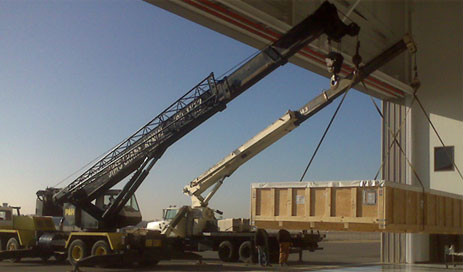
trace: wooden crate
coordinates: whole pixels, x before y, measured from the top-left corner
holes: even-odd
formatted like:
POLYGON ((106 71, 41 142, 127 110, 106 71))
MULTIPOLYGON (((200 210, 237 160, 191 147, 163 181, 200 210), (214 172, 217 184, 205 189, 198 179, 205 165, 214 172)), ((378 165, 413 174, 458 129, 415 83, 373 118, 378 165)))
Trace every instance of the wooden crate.
POLYGON ((225 218, 227 219, 223 219, 217 220, 219 231, 238 232, 246 232, 251 230, 250 224, 250 220, 249 219, 239 218, 225 218))
POLYGON ((376 232, 396 232, 448 234, 463 234, 463 196, 429 189, 424 190, 420 187, 407 185, 384 181, 369 180, 367 181, 313 182, 257 183, 252 184, 251 193, 251 221, 258 227, 270 229, 321 230, 376 232))

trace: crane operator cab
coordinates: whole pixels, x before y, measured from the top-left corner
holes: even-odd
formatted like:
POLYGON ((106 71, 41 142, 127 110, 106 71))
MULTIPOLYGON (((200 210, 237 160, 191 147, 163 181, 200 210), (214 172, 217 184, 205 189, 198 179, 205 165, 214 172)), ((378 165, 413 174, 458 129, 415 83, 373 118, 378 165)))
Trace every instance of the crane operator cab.
POLYGON ((12 207, 7 204, 8 203, 3 203, 3 204, 0 208, 0 229, 8 229, 12 227, 13 225, 13 221, 14 211, 15 209, 18 216, 20 215, 19 209, 21 208, 17 207, 12 207))
MULTIPOLYGON (((65 203, 63 207, 65 221, 70 224, 79 226, 83 229, 92 230, 100 230, 105 228, 101 226, 97 219, 96 219, 86 212, 69 203, 65 203)), ((122 227, 137 225, 142 219, 141 214, 135 195, 132 195, 131 197, 115 219, 113 226, 122 227)), ((108 209, 115 200, 120 191, 121 190, 109 190, 102 195, 95 199, 92 203, 97 207, 104 211, 108 209)))
POLYGON ((162 220, 158 220, 152 221, 147 223, 147 229, 152 230, 163 231, 163 230, 176 216, 179 210, 180 209, 175 206, 169 206, 169 208, 163 209, 162 212, 162 220))
MULTIPOLYGON (((63 222, 64 226, 72 226, 72 230, 76 230, 74 226, 78 226, 80 229, 91 230, 103 230, 108 228, 101 222, 85 211, 70 203, 63 203, 63 206, 55 205, 51 200, 52 193, 60 190, 54 188, 50 194, 50 187, 45 191, 41 191, 37 192, 37 203, 36 208, 37 214, 64 218, 63 222)), ((132 195, 120 212, 112 221, 110 225, 114 228, 120 228, 137 225, 142 219, 141 213, 136 199, 135 195, 132 195)), ((115 189, 111 189, 94 199, 91 203, 102 212, 106 211, 116 199, 121 190, 115 189)))

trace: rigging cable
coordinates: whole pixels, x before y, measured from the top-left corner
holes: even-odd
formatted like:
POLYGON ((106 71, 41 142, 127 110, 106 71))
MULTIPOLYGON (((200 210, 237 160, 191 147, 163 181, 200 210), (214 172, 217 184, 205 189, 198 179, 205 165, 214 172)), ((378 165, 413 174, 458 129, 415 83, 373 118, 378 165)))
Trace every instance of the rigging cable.
MULTIPOLYGON (((406 154, 406 153, 402 146, 397 139, 397 137, 401 130, 406 120, 410 110, 415 100, 412 101, 397 131, 394 132, 387 121, 386 121, 384 116, 376 102, 373 100, 372 96, 370 96, 371 100, 386 126, 389 132, 393 138, 392 141, 389 146, 386 156, 389 156, 389 154, 391 150, 393 145, 396 144, 400 151, 402 153, 406 160, 408 165, 409 165, 418 181, 423 189, 424 189, 424 185, 415 168, 411 162, 406 154)), ((379 169, 374 178, 375 181, 378 177, 380 172, 384 165, 384 159, 379 169)), ((364 82, 362 80, 362 85, 369 91, 364 82)))
POLYGON ((350 89, 348 89, 344 94, 333 115, 321 138, 312 156, 303 173, 300 179, 300 182, 303 182, 302 181, 305 176, 315 157, 321 145, 337 114, 340 108, 344 101, 346 96, 350 89))
MULTIPOLYGON (((315 150, 304 171, 299 181, 302 182, 318 151, 325 137, 333 122, 349 91, 357 77, 359 72, 359 66, 361 62, 362 58, 361 58, 359 53, 360 45, 359 36, 357 35, 356 51, 353 58, 354 68, 353 77, 350 84, 348 88, 345 92, 332 117, 321 138, 315 150)), ((331 42, 329 39, 328 42, 329 49, 331 52, 331 42)), ((333 70, 333 77, 336 78, 336 71, 333 70)), ((339 49, 341 49, 341 43, 338 43, 339 49)), ((342 59, 341 64, 342 66, 342 59)))
MULTIPOLYGON (((404 125, 408 115, 413 105, 416 100, 416 94, 418 90, 419 84, 412 84, 414 88, 414 97, 407 110, 403 119, 400 124, 400 125, 395 133, 394 132, 385 118, 379 107, 370 94, 371 100, 382 119, 384 124, 387 128, 393 139, 388 148, 386 156, 388 157, 392 148, 395 142, 406 161, 416 178, 420 184, 422 190, 421 194, 422 200, 421 198, 422 208, 422 222, 421 226, 423 231, 425 230, 425 221, 426 215, 425 211, 423 207, 424 203, 423 203, 425 196, 425 188, 423 183, 416 169, 411 162, 408 157, 406 153, 403 149, 402 146, 397 139, 397 137, 404 125)), ((384 157, 380 166, 375 176, 374 180, 376 180, 380 172, 383 167, 385 162, 384 157)), ((362 79, 362 84, 367 91, 370 92, 367 86, 362 79)), ((415 77, 413 81, 418 83, 417 74, 415 72, 415 77)), ((415 69, 416 72, 416 66, 415 69)))
MULTIPOLYGON (((94 159, 80 168, 61 180, 55 185, 52 187, 56 187, 58 186, 78 173, 101 158, 112 150, 114 149, 114 147, 98 156, 94 159)), ((271 45, 271 43, 267 43, 261 50, 257 50, 257 51, 251 54, 246 58, 229 69, 225 72, 220 75, 219 78, 221 78, 237 67, 241 65, 255 56, 259 53, 265 48, 271 45)), ((115 146, 118 146, 126 140, 124 140, 115 146)))
MULTIPOLYGON (((79 172, 86 168, 90 165, 92 164, 101 158, 112 150, 115 149, 113 148, 115 147, 111 148, 107 151, 98 156, 94 159, 80 168, 69 175, 60 181, 55 185, 53 187, 55 188, 62 183, 78 173, 79 172)), ((126 140, 122 141, 121 141, 117 146, 124 142, 126 140)))
MULTIPOLYGON (((304 171, 299 181, 302 182, 318 151, 333 122, 349 91, 357 77, 359 72, 359 65, 362 59, 359 54, 360 44, 359 38, 357 34, 356 52, 353 58, 354 67, 353 78, 352 78, 349 86, 345 92, 332 117, 321 138, 315 150, 304 171)), ((333 75, 332 79, 337 78, 335 69, 332 71, 333 75)), ((331 52, 331 43, 328 39, 328 44, 331 52)), ((339 43, 339 49, 341 49, 341 43, 339 43)), ((341 64, 342 66, 342 59, 341 64)))

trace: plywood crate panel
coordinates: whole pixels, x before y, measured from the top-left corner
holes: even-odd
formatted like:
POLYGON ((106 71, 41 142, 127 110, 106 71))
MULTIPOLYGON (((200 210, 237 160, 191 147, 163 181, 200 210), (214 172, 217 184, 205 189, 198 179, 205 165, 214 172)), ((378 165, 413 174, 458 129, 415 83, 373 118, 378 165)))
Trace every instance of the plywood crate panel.
POLYGON ((251 185, 251 219, 257 227, 276 229, 282 228, 302 230, 330 230, 394 232, 453 234, 463 234, 463 196, 419 187, 378 180, 366 180, 361 181, 307 182, 255 183, 251 185))

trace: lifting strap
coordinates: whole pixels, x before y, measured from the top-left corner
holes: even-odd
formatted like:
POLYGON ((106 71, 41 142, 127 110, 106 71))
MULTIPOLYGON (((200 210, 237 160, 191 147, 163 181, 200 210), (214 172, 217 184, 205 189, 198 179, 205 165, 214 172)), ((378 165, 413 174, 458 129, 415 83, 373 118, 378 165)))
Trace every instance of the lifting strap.
MULTIPOLYGON (((415 85, 414 97, 407 110, 404 117, 401 122, 399 128, 394 132, 389 124, 385 119, 383 114, 371 95, 370 96, 371 100, 382 119, 390 134, 393 138, 392 142, 391 142, 387 151, 386 156, 388 157, 392 148, 395 143, 404 157, 407 163, 420 184, 422 190, 421 194, 422 200, 421 198, 422 206, 421 204, 422 216, 422 220, 421 225, 423 232, 425 228, 426 216, 424 207, 425 189, 424 185, 416 169, 411 162, 408 157, 402 146, 397 139, 398 134, 399 135, 400 131, 403 127, 413 104, 414 104, 419 85, 415 85)), ((383 158, 382 162, 374 178, 376 180, 384 165, 385 161, 383 158)), ((363 80, 361 83, 368 92, 368 88, 363 80)))
MULTIPOLYGON (((344 94, 333 115, 320 140, 315 150, 304 171, 300 179, 300 183, 303 180, 316 155, 323 141, 335 118, 347 95, 347 94, 352 86, 352 82, 349 87, 345 93, 344 94)), ((354 78, 357 77, 359 69, 359 65, 362 59, 360 56, 359 51, 360 47, 360 43, 358 39, 358 34, 357 36, 357 41, 356 50, 355 54, 353 58, 353 62, 355 66, 354 78)), ((333 75, 332 79, 336 79, 336 74, 333 74, 333 75)), ((330 48, 331 46, 330 39, 329 41, 328 39, 329 45, 330 48)), ((339 45, 340 47, 340 42, 339 45)), ((339 52, 341 51, 340 49, 339 52)))
MULTIPOLYGON (((409 159, 404 150, 402 146, 397 139, 397 137, 404 125, 411 108, 411 107, 415 101, 415 99, 412 101, 405 115, 400 124, 399 128, 394 132, 390 126, 386 121, 383 114, 374 99, 370 96, 372 102, 376 109, 378 113, 381 117, 390 134, 393 138, 389 146, 386 156, 389 156, 390 151, 391 151, 394 144, 396 144, 400 151, 406 159, 407 163, 412 170, 414 174, 421 186, 424 191, 424 185, 415 168, 409 159)), ((376 180, 378 177, 380 172, 384 165, 385 162, 384 159, 374 178, 376 180)), ((368 90, 366 85, 362 80, 362 85, 368 90)))
POLYGON ((348 89, 344 94, 334 113, 319 142, 314 152, 305 169, 300 179, 300 183, 303 180, 306 174, 316 155, 321 145, 337 114, 340 108, 344 101, 346 96, 350 89, 348 89))

